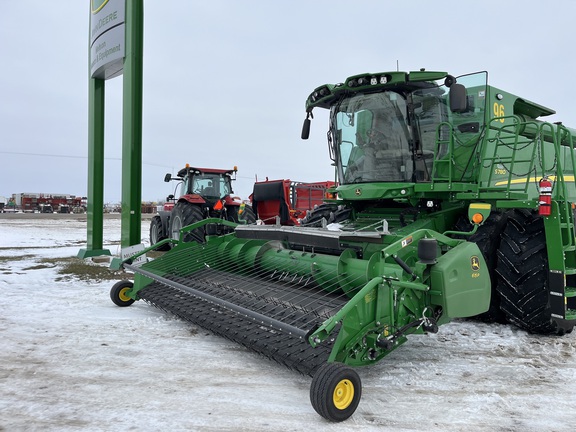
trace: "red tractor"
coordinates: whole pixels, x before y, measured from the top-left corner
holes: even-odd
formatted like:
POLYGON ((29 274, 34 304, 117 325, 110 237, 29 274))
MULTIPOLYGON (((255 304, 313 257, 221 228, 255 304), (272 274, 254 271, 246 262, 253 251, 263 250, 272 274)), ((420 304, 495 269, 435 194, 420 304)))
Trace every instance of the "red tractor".
MULTIPOLYGON (((255 216, 250 206, 246 206, 236 197, 232 197, 232 180, 235 180, 237 168, 230 170, 189 167, 188 163, 185 168, 181 169, 175 178, 170 173, 166 174, 164 181, 169 182, 175 180, 180 183, 176 190, 176 195, 169 195, 163 210, 152 218, 150 228, 150 242, 152 246, 165 238, 179 239, 181 228, 208 218, 218 218, 241 223, 255 223, 255 216)), ((184 241, 195 241, 203 243, 206 235, 219 235, 228 233, 232 230, 224 225, 210 224, 189 232, 184 236, 184 241)), ((168 249, 169 245, 165 245, 159 249, 168 249)))

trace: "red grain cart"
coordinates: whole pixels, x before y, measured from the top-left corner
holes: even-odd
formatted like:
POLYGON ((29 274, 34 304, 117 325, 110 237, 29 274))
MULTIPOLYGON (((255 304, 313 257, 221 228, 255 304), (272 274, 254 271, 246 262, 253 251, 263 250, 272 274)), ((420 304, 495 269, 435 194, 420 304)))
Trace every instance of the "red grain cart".
POLYGON ((328 191, 336 185, 334 181, 315 182, 311 183, 303 182, 295 182, 288 179, 280 180, 267 180, 266 181, 256 182, 251 197, 252 207, 257 216, 264 224, 299 225, 301 220, 306 216, 307 211, 311 210, 315 207, 322 204, 327 197, 328 191))

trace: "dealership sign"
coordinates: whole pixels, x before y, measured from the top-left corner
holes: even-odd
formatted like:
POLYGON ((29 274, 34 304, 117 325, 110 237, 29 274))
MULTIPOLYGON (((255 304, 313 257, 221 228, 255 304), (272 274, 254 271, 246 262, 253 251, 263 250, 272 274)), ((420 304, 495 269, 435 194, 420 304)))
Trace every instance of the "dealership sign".
POLYGON ((91 0, 90 29, 90 75, 92 78, 109 79, 122 74, 125 52, 125 0, 91 0))

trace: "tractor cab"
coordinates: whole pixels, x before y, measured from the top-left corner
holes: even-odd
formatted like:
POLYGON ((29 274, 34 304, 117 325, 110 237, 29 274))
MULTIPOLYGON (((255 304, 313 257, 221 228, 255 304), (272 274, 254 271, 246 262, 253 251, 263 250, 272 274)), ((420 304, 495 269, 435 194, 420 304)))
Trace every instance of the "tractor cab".
POLYGON ((231 180, 232 180, 231 173, 227 171, 223 172, 208 172, 197 170, 193 170, 187 178, 185 178, 182 188, 185 193, 183 194, 196 194, 201 196, 207 201, 213 201, 224 197, 232 193, 231 180))
POLYGON ((208 203, 213 203, 224 198, 229 196, 233 193, 232 186, 232 182, 235 178, 236 168, 232 170, 214 169, 198 168, 187 166, 180 170, 176 178, 172 178, 168 173, 166 177, 166 181, 177 179, 181 181, 177 196, 180 198, 187 196, 197 200, 200 199, 208 203))

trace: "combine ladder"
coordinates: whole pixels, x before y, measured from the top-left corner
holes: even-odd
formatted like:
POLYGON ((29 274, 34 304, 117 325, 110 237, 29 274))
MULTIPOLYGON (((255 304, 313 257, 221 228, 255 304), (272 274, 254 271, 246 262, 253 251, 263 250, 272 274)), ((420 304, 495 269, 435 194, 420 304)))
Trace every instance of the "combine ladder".
POLYGON ((551 216, 544 218, 547 241, 548 245, 561 244, 561 248, 555 247, 548 247, 549 267, 549 298, 552 318, 556 323, 560 332, 572 328, 576 319, 576 242, 575 219, 575 204, 568 201, 567 185, 562 162, 561 149, 562 136, 569 137, 565 145, 570 148, 571 157, 567 163, 572 165, 572 172, 576 172, 576 159, 571 134, 560 124, 554 135, 554 144, 557 160, 557 168, 556 185, 553 197, 551 216))
MULTIPOLYGON (((491 127, 499 132, 491 140, 493 144, 491 155, 486 154, 482 157, 489 171, 486 181, 480 184, 480 190, 485 193, 502 193, 505 198, 527 198, 529 185, 537 186, 539 179, 547 175, 554 182, 551 215, 543 218, 546 236, 549 267, 548 283, 550 311, 560 333, 572 328, 576 320, 576 237, 574 204, 570 202, 564 172, 566 163, 570 172, 576 172, 576 159, 570 132, 563 126, 537 122, 519 122, 515 117, 511 117, 512 123, 498 127, 491 127), (507 171, 506 178, 494 184, 494 165, 501 164, 507 171), (555 152, 554 161, 547 161, 544 140, 553 143, 555 152), (563 154, 566 147, 570 149, 571 157, 564 161, 563 154), (534 132, 530 137, 523 136, 520 132, 528 129, 534 132), (523 172, 517 173, 518 167, 523 172)), ((494 124, 501 119, 493 119, 494 124)))
MULTIPOLYGON (((563 247, 548 248, 549 269, 549 298, 552 318, 557 324, 561 332, 563 328, 571 329, 576 319, 576 245, 575 240, 574 217, 571 204, 564 201, 560 200, 552 202, 552 216, 544 219, 547 239, 556 238, 563 247)), ((548 241, 547 244, 559 244, 554 241, 548 241)))

